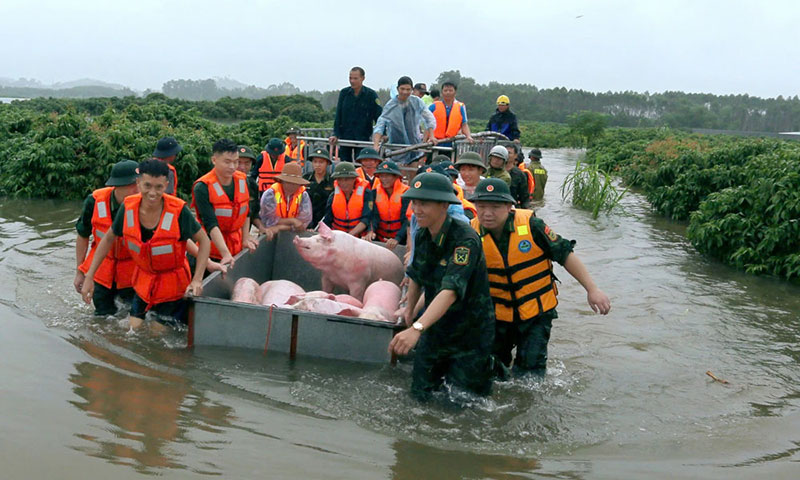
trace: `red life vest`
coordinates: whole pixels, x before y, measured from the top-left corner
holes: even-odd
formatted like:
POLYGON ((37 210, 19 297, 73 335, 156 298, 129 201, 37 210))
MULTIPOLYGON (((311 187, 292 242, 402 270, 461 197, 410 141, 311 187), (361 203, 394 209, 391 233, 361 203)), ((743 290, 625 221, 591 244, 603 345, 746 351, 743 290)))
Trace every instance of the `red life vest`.
POLYGON ((135 264, 132 279, 133 287, 137 295, 148 303, 148 310, 155 304, 178 300, 182 298, 191 280, 190 268, 186 256, 186 241, 180 241, 179 216, 186 202, 178 198, 167 194, 163 194, 163 204, 162 213, 152 238, 146 242, 142 242, 139 214, 139 210, 142 199, 139 193, 127 197, 123 203, 124 213, 123 238, 135 264))
POLYGON ((281 183, 277 182, 270 187, 274 192, 274 196, 276 203, 276 213, 279 218, 296 218, 298 214, 302 201, 302 196, 306 189, 306 186, 300 186, 293 196, 289 199, 285 194, 281 183))
POLYGON ((398 178, 393 184, 391 197, 389 197, 387 192, 379 181, 376 187, 376 197, 375 201, 378 211, 380 219, 376 234, 378 241, 384 241, 395 237, 401 226, 402 222, 402 195, 410 188, 398 178))
POLYGON ((290 140, 288 136, 284 141, 285 145, 286 145, 284 155, 295 160, 299 162, 302 167, 304 164, 304 155, 305 141, 301 140, 298 143, 295 147, 291 147, 290 140))
MULTIPOLYGON (((96 271, 94 281, 110 290, 116 282, 116 289, 131 288, 134 262, 122 238, 116 238, 111 249, 96 271)), ((113 221, 111 214, 111 198, 115 187, 106 187, 94 191, 92 195, 95 201, 94 209, 91 221, 93 238, 90 252, 79 268, 84 274, 88 272, 95 254, 97 246, 102 239, 111 229, 113 221)))
POLYGON ((362 214, 366 192, 369 190, 369 184, 365 179, 358 178, 355 182, 353 191, 348 201, 338 185, 338 180, 334 182, 335 187, 332 205, 332 212, 333 216, 332 229, 348 232, 356 226, 362 219, 362 214))
MULTIPOLYGON (((226 245, 232 256, 242 251, 242 228, 248 218, 250 198, 245 174, 238 171, 234 172, 232 180, 235 184, 234 197, 232 201, 226 194, 216 175, 215 170, 212 170, 195 181, 195 185, 199 182, 205 183, 208 187, 209 201, 214 208, 215 215, 226 245)), ((212 242, 209 256, 213 259, 222 259, 222 254, 212 242)), ((197 210, 193 193, 192 209, 197 210)))
POLYGON ((269 154, 265 151, 261 151, 262 162, 258 172, 258 181, 259 193, 263 193, 267 189, 273 184, 275 183, 275 179, 281 172, 285 163, 285 153, 281 154, 273 165, 269 154))
POLYGON ((434 131, 434 135, 437 139, 453 137, 459 133, 463 122, 463 118, 461 112, 462 103, 454 99, 448 119, 446 108, 442 100, 434 102, 434 109, 433 114, 436 121, 436 127, 434 131))

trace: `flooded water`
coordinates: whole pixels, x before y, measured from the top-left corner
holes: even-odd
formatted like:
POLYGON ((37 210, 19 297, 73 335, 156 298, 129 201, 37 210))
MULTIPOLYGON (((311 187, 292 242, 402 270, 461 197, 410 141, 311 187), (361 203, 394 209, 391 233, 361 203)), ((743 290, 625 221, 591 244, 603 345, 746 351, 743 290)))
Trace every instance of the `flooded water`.
POLYGON ((2 200, 0 204, 0 406, 0 478, 139 478, 142 474, 168 477, 400 479, 652 478, 800 478, 800 287, 776 280, 749 276, 700 257, 684 237, 685 226, 653 216, 641 195, 627 195, 622 213, 596 220, 560 200, 558 186, 581 152, 544 151, 544 163, 550 174, 545 205, 538 213, 557 233, 577 240, 576 250, 599 285, 612 299, 613 310, 607 317, 592 314, 584 290, 559 266, 556 273, 562 279, 559 313, 552 332, 549 372, 545 380, 498 383, 490 399, 458 398, 463 408, 445 400, 422 406, 409 398, 410 364, 375 366, 302 358, 292 361, 280 353, 224 349, 185 349, 185 338, 176 332, 162 339, 124 331, 116 318, 95 318, 73 289, 76 202, 2 200), (731 382, 726 385, 712 381, 706 371, 731 382))

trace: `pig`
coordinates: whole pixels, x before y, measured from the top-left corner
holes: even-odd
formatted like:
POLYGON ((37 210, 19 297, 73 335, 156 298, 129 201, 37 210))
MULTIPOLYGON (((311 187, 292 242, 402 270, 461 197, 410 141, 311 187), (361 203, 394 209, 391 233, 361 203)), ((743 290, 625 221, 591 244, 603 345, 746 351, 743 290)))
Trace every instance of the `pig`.
POLYGON ((359 308, 363 308, 363 303, 357 299, 349 295, 345 294, 338 294, 340 295, 335 295, 335 299, 337 302, 349 304, 359 308))
POLYGON ((322 290, 333 293, 335 287, 346 289, 351 296, 361 301, 368 285, 382 279, 399 284, 403 277, 403 264, 396 255, 386 248, 352 236, 342 231, 333 231, 321 221, 319 225, 319 234, 311 237, 295 237, 293 241, 301 257, 322 273, 322 290))
POLYGON ((246 277, 242 277, 236 281, 233 287, 231 298, 232 301, 254 304, 258 304, 257 295, 256 295, 259 284, 253 279, 246 277))
POLYGON ((317 298, 325 298, 331 300, 335 300, 335 295, 322 291, 311 291, 301 294, 293 295, 289 298, 287 302, 289 305, 293 305, 304 299, 317 298))
POLYGON ((363 309, 368 314, 374 314, 374 316, 364 317, 391 322, 395 322, 394 312, 397 310, 401 295, 400 288, 394 283, 382 280, 380 280, 369 285, 366 290, 364 296, 363 309))
POLYGON ((309 297, 301 300, 292 307, 296 309, 300 310, 332 315, 342 315, 346 316, 357 317, 363 313, 360 308, 347 304, 321 297, 309 297))
POLYGON ((288 280, 272 280, 264 283, 258 288, 257 295, 260 304, 268 306, 273 305, 277 307, 286 307, 290 298, 294 295, 301 295, 305 292, 302 287, 288 280))

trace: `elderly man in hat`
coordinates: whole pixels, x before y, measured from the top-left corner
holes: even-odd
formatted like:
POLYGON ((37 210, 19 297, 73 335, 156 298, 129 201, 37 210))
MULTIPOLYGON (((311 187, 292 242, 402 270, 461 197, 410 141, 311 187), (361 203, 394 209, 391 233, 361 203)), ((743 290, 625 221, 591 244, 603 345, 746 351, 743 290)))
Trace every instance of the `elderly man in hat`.
POLYGON ((401 197, 410 188, 402 182, 402 173, 396 163, 386 160, 379 165, 376 171, 376 179, 374 193, 375 199, 372 217, 372 230, 365 238, 369 240, 375 239, 386 243, 387 248, 394 249, 397 245, 406 243, 406 228, 409 215, 408 208, 410 200, 401 197))
POLYGON ((172 195, 177 195, 178 187, 178 180, 176 168, 173 165, 178 153, 182 152, 182 146, 178 143, 174 137, 168 136, 160 139, 157 144, 152 156, 166 163, 170 171, 169 176, 167 190, 165 193, 172 195))
MULTIPOLYGON (((105 188, 100 188, 88 195, 84 202, 82 212, 76 224, 77 235, 76 244, 77 269, 74 281, 76 292, 81 293, 86 273, 90 267, 98 245, 101 240, 111 228, 113 220, 125 198, 139 192, 136 181, 138 163, 131 160, 123 160, 114 165, 105 188), (89 240, 92 236, 91 250, 89 240)), ((94 277, 94 295, 92 299, 95 307, 95 315, 113 315, 118 311, 114 299, 118 296, 129 301, 133 298, 132 277, 134 263, 128 250, 120 237, 101 264, 94 277)))
POLYGON ((281 172, 276 178, 276 182, 261 195, 261 220, 265 228, 264 232, 266 239, 270 240, 280 231, 294 231, 299 232, 305 230, 311 222, 313 218, 312 204, 309 194, 306 190, 309 181, 303 178, 301 166, 296 162, 289 162, 284 165, 281 172))
POLYGON ((275 178, 281 173, 284 165, 291 160, 287 159, 285 153, 286 144, 281 140, 277 138, 271 138, 257 159, 250 176, 257 181, 259 194, 263 193, 275 182, 275 178))
POLYGON ((286 132, 287 137, 284 141, 285 145, 285 156, 291 160, 298 161, 301 166, 303 166, 305 157, 304 151, 305 147, 305 141, 301 140, 298 141, 298 136, 300 132, 299 128, 291 127, 286 132))
POLYGON ((503 134, 510 140, 519 143, 520 133, 516 116, 510 109, 510 104, 509 97, 505 95, 500 95, 495 102, 497 106, 496 111, 489 120, 486 126, 486 130, 503 134))
POLYGON ((373 193, 367 181, 359 177, 352 163, 346 162, 340 162, 335 168, 332 177, 334 181, 334 193, 330 195, 326 207, 326 214, 322 221, 332 229, 342 231, 354 236, 360 237, 364 235, 370 226, 373 206, 373 193))
POLYGON ((547 361, 547 348, 553 319, 557 318, 557 290, 551 262, 558 262, 585 288, 589 305, 596 313, 607 314, 611 307, 610 300, 595 284, 583 263, 573 251, 575 242, 559 236, 530 210, 514 209, 515 200, 507 184, 500 179, 492 178, 480 182, 472 199, 478 209, 478 218, 472 220, 471 225, 481 238, 481 244, 485 255, 496 319, 493 354, 508 367, 512 363, 512 349, 516 347, 514 371, 519 374, 544 375, 547 361))
POLYGON ((311 200, 313 213, 312 223, 308 227, 313 230, 325 215, 327 202, 334 190, 334 182, 330 174, 330 169, 332 162, 327 148, 318 146, 310 150, 309 159, 312 167, 312 171, 307 173, 302 177, 310 182, 306 188, 311 200))
POLYGON ((485 259, 478 235, 467 224, 453 220, 448 214, 448 205, 461 203, 454 192, 451 180, 442 174, 433 172, 420 174, 412 180, 410 188, 402 197, 411 199, 411 206, 420 228, 414 240, 414 258, 407 270, 408 282, 407 305, 403 314, 407 329, 397 334, 390 343, 389 351, 403 356, 416 346, 412 378, 411 394, 421 400, 426 400, 446 382, 480 395, 487 395, 491 392, 493 365, 491 350, 494 340, 494 309, 490 295, 485 259), (416 305, 424 292, 425 303, 423 313, 417 317, 416 305))
POLYGON ((534 179, 534 190, 532 196, 533 201, 540 203, 543 201, 544 192, 548 176, 547 170, 541 165, 542 152, 537 148, 533 148, 529 153, 530 162, 527 168, 533 175, 534 179))

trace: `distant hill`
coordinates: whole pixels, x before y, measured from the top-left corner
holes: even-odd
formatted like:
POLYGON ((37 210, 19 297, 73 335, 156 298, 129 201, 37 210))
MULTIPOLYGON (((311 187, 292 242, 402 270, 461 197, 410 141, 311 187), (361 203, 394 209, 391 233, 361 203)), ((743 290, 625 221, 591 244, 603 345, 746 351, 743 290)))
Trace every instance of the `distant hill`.
POLYGON ((96 79, 86 78, 63 82, 57 82, 49 85, 45 84, 38 80, 34 79, 21 78, 15 79, 7 77, 0 77, 0 87, 12 87, 29 88, 55 90, 71 89, 77 87, 102 87, 117 90, 131 91, 131 89, 123 85, 101 81, 96 79))

